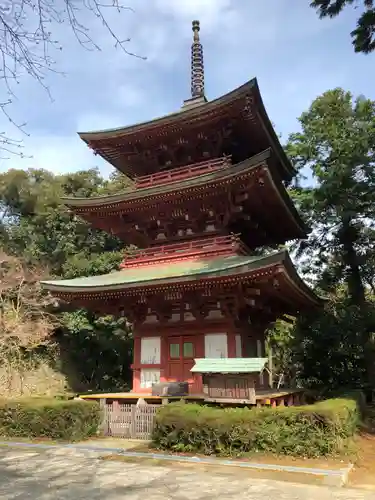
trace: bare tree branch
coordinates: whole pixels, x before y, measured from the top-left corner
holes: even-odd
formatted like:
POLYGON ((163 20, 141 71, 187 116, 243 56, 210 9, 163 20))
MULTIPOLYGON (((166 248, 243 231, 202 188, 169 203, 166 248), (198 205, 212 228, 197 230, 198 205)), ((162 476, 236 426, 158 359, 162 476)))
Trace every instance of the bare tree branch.
MULTIPOLYGON (((19 124, 10 117, 8 109, 16 97, 14 88, 24 76, 29 75, 43 87, 51 98, 50 91, 46 83, 46 75, 50 72, 57 72, 56 64, 51 55, 52 50, 63 50, 63 45, 54 35, 54 29, 59 25, 67 25, 72 31, 79 45, 88 50, 100 50, 99 46, 90 34, 90 18, 99 20, 103 27, 113 39, 115 48, 120 48, 126 55, 146 59, 126 49, 130 39, 120 39, 107 20, 106 11, 115 9, 118 13, 125 10, 132 12, 132 8, 121 5, 119 0, 0 0, 0 79, 4 86, 7 97, 4 102, 0 102, 0 109, 11 124, 26 135, 25 124, 19 124)), ((0 132, 0 149, 9 154, 21 154, 22 142, 10 139, 5 132, 0 132)))

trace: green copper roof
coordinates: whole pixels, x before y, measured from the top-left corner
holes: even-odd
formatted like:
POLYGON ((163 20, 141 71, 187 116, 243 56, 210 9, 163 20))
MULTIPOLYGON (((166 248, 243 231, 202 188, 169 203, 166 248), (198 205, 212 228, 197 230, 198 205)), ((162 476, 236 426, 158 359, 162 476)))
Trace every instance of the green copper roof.
POLYGON ((236 256, 218 257, 210 259, 193 260, 150 265, 125 269, 104 275, 64 280, 41 281, 42 287, 54 293, 92 293, 93 297, 97 293, 139 289, 140 291, 147 287, 169 286, 175 284, 192 283, 214 278, 228 278, 246 276, 250 272, 265 268, 269 266, 280 266, 285 274, 285 281, 291 289, 298 289, 302 295, 297 301, 293 310, 299 310, 299 306, 308 304, 317 306, 322 304, 324 300, 317 296, 303 281, 298 275, 291 261, 287 251, 283 251, 264 256, 236 256))
POLYGON ((191 370, 191 372, 204 373, 250 373, 261 372, 264 368, 268 360, 267 358, 219 358, 215 359, 211 358, 203 358, 199 359, 195 359, 195 364, 191 370))
POLYGON ((242 256, 230 256, 211 259, 173 262, 125 269, 100 276, 85 277, 66 280, 50 281, 45 281, 41 282, 43 287, 50 290, 77 291, 88 291, 127 288, 136 286, 167 283, 171 281, 189 281, 206 277, 215 276, 222 276, 244 272, 283 261, 286 252, 279 252, 264 257, 242 256))

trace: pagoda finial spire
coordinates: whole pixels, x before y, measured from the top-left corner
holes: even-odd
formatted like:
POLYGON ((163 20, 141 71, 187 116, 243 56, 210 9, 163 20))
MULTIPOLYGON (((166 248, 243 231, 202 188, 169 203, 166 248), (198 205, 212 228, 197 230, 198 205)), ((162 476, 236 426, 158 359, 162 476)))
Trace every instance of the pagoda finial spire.
POLYGON ((192 23, 193 37, 193 42, 191 48, 191 94, 192 98, 200 97, 204 97, 204 69, 203 52, 203 48, 199 38, 200 24, 198 20, 194 20, 192 23))

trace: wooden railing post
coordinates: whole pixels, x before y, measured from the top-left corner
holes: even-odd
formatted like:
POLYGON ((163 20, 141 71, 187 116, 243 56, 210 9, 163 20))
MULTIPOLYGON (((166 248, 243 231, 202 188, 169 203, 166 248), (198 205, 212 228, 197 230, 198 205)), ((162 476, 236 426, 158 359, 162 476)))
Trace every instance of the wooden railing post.
POLYGON ((231 156, 226 156, 219 158, 206 160, 196 163, 187 165, 169 170, 143 176, 136 177, 135 180, 136 188, 140 189, 170 181, 185 179, 197 175, 225 168, 231 165, 231 156))
POLYGON ((105 399, 100 399, 99 403, 101 411, 101 422, 99 428, 99 433, 102 435, 106 436, 108 435, 109 425, 109 416, 106 405, 106 399, 104 398, 105 399))
POLYGON ((133 404, 132 406, 131 404, 131 415, 130 434, 130 438, 135 439, 137 436, 137 406, 133 404))

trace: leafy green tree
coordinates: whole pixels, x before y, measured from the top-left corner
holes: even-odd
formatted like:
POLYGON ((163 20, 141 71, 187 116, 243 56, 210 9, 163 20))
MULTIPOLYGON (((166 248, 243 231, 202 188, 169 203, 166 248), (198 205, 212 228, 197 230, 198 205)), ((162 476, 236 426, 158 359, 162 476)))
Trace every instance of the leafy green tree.
MULTIPOLYGON (((65 175, 56 175, 43 170, 32 169, 27 171, 12 170, 0 175, 0 209, 1 217, 0 248, 9 255, 19 257, 27 269, 37 265, 47 266, 52 274, 67 278, 107 273, 117 269, 126 252, 131 252, 133 248, 123 249, 123 243, 102 231, 92 229, 87 223, 67 210, 60 200, 62 196, 92 197, 131 188, 131 182, 120 173, 107 180, 103 179, 97 169, 65 175)), ((50 344, 58 343, 60 347, 58 367, 71 381, 73 389, 126 389, 129 383, 132 346, 131 329, 125 318, 99 317, 86 310, 70 310, 56 315, 57 327, 50 337, 50 344), (78 379, 80 386, 75 386, 78 379)), ((11 298, 9 294, 3 298, 8 305, 11 298)), ((42 349, 48 354, 50 350, 42 349)), ((57 362, 55 356, 51 361, 57 362)))
POLYGON ((272 350, 272 371, 274 386, 291 384, 295 381, 297 373, 294 366, 293 354, 293 350, 295 334, 295 318, 288 318, 288 322, 282 319, 278 319, 267 332, 267 351, 272 350))
POLYGON ((349 295, 354 304, 360 305, 365 302, 365 286, 362 274, 362 267, 365 260, 365 250, 373 246, 375 199, 375 102, 361 97, 354 100, 351 94, 339 88, 325 93, 314 101, 308 111, 302 114, 299 120, 302 128, 301 132, 291 135, 287 148, 289 154, 298 169, 308 165, 313 176, 314 186, 305 188, 296 187, 292 193, 308 225, 313 229, 307 241, 302 241, 298 246, 299 253, 304 253, 307 270, 314 274, 320 285, 326 290, 344 283, 348 286, 349 295))
POLYGON ((365 360, 365 348, 362 337, 362 333, 374 319, 367 314, 373 314, 373 310, 369 309, 364 312, 362 308, 332 295, 324 310, 319 314, 311 314, 299 318, 295 326, 292 350, 293 354, 292 358, 298 374, 298 380, 301 386, 313 388, 321 391, 334 390, 367 386, 369 381, 365 360))
POLYGON ((351 32, 352 40, 355 52, 369 53, 375 50, 375 4, 374 0, 313 0, 310 5, 318 11, 320 18, 330 17, 331 18, 335 17, 340 14, 345 7, 354 5, 356 9, 360 5, 362 5, 361 13, 358 18, 356 28, 351 32))
MULTIPOLYGON (((0 244, 8 254, 21 256, 29 262, 42 262, 50 267, 51 272, 58 275, 64 275, 67 271, 69 276, 77 276, 88 260, 92 263, 97 256, 101 260, 97 267, 102 267, 105 260, 113 263, 118 252, 122 250, 123 245, 120 241, 104 232, 93 229, 84 221, 68 210, 59 200, 64 196, 91 197, 114 191, 113 182, 103 179, 97 169, 65 175, 54 175, 48 171, 31 169, 26 171, 12 170, 0 175, 0 211, 2 215, 0 220, 1 236, 0 244), (71 269, 74 263, 78 266, 75 272, 71 269)), ((116 187, 129 185, 129 180, 120 173, 116 180, 116 187)))
POLYGON ((77 391, 85 389, 114 391, 118 390, 125 391, 129 390, 131 386, 131 374, 130 365, 132 361, 133 344, 130 326, 125 318, 116 318, 110 315, 99 317, 89 312, 82 310, 76 310, 62 315, 62 327, 56 331, 55 338, 60 346, 60 357, 58 363, 59 370, 67 375, 69 380, 69 374, 74 373, 74 377, 71 385, 77 391), (78 379, 79 387, 73 386, 78 379))
MULTIPOLYGON (((324 311, 315 323, 302 323, 305 334, 322 349, 332 349, 333 360, 337 359, 334 354, 346 355, 346 363, 353 359, 353 351, 350 346, 356 345, 356 355, 365 357, 366 380, 374 385, 373 333, 375 329, 373 309, 373 302, 369 300, 367 290, 370 276, 375 274, 373 250, 374 246, 375 174, 375 103, 363 97, 354 99, 350 93, 336 88, 318 97, 300 118, 301 132, 291 135, 287 148, 289 154, 298 169, 308 165, 313 176, 313 185, 309 187, 293 187, 292 194, 312 231, 307 241, 300 242, 297 246, 297 254, 304 270, 314 277, 316 284, 326 293, 344 289, 346 293, 340 298, 342 306, 336 305, 330 312, 324 311), (343 350, 337 350, 335 339, 342 338, 343 350), (345 338, 351 332, 356 336, 350 341, 345 338), (305 332, 310 328, 310 336, 305 332)), ((333 361, 316 350, 317 356, 310 359, 325 364, 325 370, 329 371, 333 361)), ((303 357, 306 362, 309 358, 310 353, 303 357)), ((307 345, 301 349, 307 354, 307 345)))

